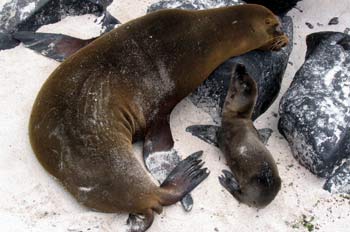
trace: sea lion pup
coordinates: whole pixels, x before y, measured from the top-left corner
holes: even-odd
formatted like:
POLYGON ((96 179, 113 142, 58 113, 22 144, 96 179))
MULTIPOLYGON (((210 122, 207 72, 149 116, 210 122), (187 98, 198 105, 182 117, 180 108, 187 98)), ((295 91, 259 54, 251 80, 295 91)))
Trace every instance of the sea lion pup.
POLYGON ((218 135, 218 140, 219 146, 226 157, 229 166, 233 174, 225 170, 223 171, 224 175, 219 178, 220 183, 239 201, 258 208, 262 208, 269 204, 275 197, 280 189, 281 182, 275 162, 271 154, 262 142, 256 129, 253 124, 251 117, 258 94, 256 83, 246 72, 245 68, 241 65, 237 65, 237 71, 233 75, 225 101, 222 114, 222 125, 218 135))
POLYGON ((34 104, 30 120, 29 131, 32 148, 42 165, 54 176, 85 206, 106 212, 122 211, 143 214, 143 223, 135 217, 129 219, 132 231, 145 231, 153 222, 153 211, 160 213, 163 206, 175 203, 195 187, 208 176, 206 169, 202 169, 198 155, 196 154, 181 162, 160 186, 156 185, 143 169, 132 151, 132 142, 144 138, 144 155, 167 151, 172 149, 174 143, 169 124, 169 116, 175 105, 201 84, 220 63, 232 56, 236 56, 257 48, 270 49, 277 49, 286 44, 288 39, 279 29, 279 22, 275 15, 264 7, 257 5, 242 5, 231 7, 199 11, 173 10, 162 10, 131 21, 117 28, 97 39, 71 56, 54 71, 42 87, 34 104))

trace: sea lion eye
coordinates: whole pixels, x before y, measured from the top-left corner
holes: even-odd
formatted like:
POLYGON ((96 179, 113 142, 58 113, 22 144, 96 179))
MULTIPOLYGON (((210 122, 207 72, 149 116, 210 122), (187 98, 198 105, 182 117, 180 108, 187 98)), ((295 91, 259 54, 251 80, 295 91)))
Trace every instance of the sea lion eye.
POLYGON ((266 18, 265 20, 265 24, 268 25, 272 24, 272 20, 270 18, 266 18))

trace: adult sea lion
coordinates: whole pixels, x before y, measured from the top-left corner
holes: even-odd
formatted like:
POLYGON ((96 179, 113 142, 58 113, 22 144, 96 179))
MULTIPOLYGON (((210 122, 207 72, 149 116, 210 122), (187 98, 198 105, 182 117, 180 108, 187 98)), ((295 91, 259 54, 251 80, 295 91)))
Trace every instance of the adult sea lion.
POLYGON ((41 88, 33 107, 29 128, 31 142, 34 152, 46 170, 59 179, 68 190, 85 206, 107 212, 125 211, 144 215, 142 222, 135 217, 130 217, 131 231, 145 231, 153 222, 153 211, 160 213, 164 205, 172 204, 181 199, 209 175, 205 169, 201 169, 199 154, 194 154, 180 163, 159 187, 147 175, 133 153, 132 142, 144 138, 143 156, 171 150, 174 144, 169 125, 169 115, 176 104, 196 88, 220 63, 229 58, 257 48, 276 50, 285 45, 289 39, 279 30, 279 21, 271 11, 259 5, 244 5, 203 11, 169 10, 159 11, 128 22, 97 39, 71 56, 56 69, 41 88))
POLYGON ((236 71, 233 75, 225 101, 222 116, 222 126, 218 134, 218 140, 219 146, 225 155, 229 166, 233 173, 223 170, 224 175, 219 178, 220 183, 239 201, 254 207, 262 208, 269 204, 275 197, 280 189, 281 183, 277 167, 271 154, 264 145, 251 119, 252 114, 257 97, 257 89, 256 82, 247 73, 243 65, 237 65, 236 71))

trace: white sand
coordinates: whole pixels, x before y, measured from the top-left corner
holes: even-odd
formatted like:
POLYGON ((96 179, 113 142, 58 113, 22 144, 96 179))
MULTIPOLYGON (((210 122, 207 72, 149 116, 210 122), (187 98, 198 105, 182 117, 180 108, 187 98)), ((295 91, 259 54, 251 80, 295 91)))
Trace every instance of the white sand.
MULTIPOLYGON (((183 157, 197 150, 204 150, 204 158, 211 172, 209 178, 192 193, 196 204, 190 213, 185 213, 180 204, 167 207, 161 215, 157 215, 150 231, 180 231, 184 232, 203 231, 308 231, 302 224, 304 214, 307 220, 314 218, 311 222, 319 231, 349 231, 348 225, 350 219, 349 200, 330 194, 321 188, 325 180, 316 178, 294 159, 286 142, 277 131, 277 118, 272 116, 273 112, 278 112, 279 98, 275 103, 256 123, 257 128, 269 127, 275 130, 267 145, 277 161, 283 183, 281 191, 273 202, 263 210, 257 210, 238 203, 233 197, 220 186, 217 178, 223 168, 227 168, 222 154, 218 149, 205 143, 185 132, 185 128, 189 125, 211 123, 210 117, 185 100, 178 105, 172 114, 171 120, 172 130, 176 142, 175 147, 183 157)), ((27 127, 32 104, 42 84, 59 63, 37 54, 21 45, 13 49, 0 52, 0 129, 0 231, 124 231, 127 214, 108 214, 98 213, 82 207, 40 166, 33 153, 29 143, 27 127)), ((294 65, 289 65, 285 75, 281 94, 285 91, 297 70, 304 61, 305 47, 305 36, 311 32, 328 30, 341 31, 350 26, 350 2, 346 0, 304 0, 297 6, 304 11, 302 13, 295 9, 288 14, 293 17, 295 33, 294 38, 295 45, 290 60, 294 65), (328 26, 328 21, 335 16, 339 17, 340 25, 328 26), (315 25, 313 31, 306 26, 305 21, 315 25), (317 26, 317 22, 321 23, 325 26, 317 26)), ((39 31, 62 33, 85 38, 97 35, 100 29, 92 23, 95 16, 69 17, 59 23, 42 27, 39 31)), ((108 8, 122 23, 144 14, 148 5, 158 0, 117 0, 108 8)), ((134 148, 141 157, 140 143, 134 148)), ((0 0, 0 5, 8 0, 0 0)))

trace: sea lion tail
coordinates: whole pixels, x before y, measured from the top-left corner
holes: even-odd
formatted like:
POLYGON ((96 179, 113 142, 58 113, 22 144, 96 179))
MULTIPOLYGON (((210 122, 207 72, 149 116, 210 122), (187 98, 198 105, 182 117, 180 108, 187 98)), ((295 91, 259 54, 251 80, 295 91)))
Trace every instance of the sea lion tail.
POLYGON ((202 168, 204 162, 200 158, 202 155, 203 151, 198 151, 189 156, 178 164, 171 172, 166 179, 161 185, 161 205, 170 205, 180 200, 189 193, 196 187, 205 179, 207 178, 210 173, 207 168, 202 168))

